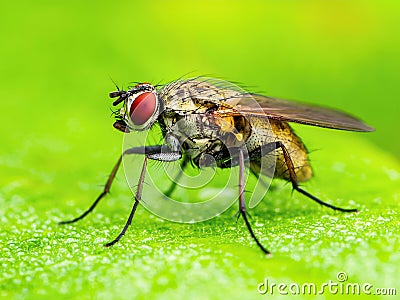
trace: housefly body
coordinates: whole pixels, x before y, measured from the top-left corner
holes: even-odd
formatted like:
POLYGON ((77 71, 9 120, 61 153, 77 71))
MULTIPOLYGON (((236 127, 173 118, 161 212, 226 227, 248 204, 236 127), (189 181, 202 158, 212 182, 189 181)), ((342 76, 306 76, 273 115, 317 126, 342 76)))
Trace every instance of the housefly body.
MULTIPOLYGON (((113 169, 106 183, 103 191, 88 210, 73 220, 61 222, 63 224, 76 222, 92 211, 99 202, 108 192, 124 156, 142 155, 144 159, 137 186, 134 204, 126 224, 118 236, 105 246, 110 246, 118 242, 125 233, 131 222, 142 196, 143 185, 148 161, 153 160, 169 163, 179 160, 182 169, 189 165, 199 168, 213 167, 219 169, 238 168, 238 193, 239 213, 243 218, 249 232, 260 249, 265 253, 269 253, 256 236, 247 217, 245 195, 245 171, 247 167, 257 178, 262 175, 271 178, 280 178, 291 182, 293 189, 322 205, 343 212, 353 212, 357 210, 337 207, 321 200, 299 187, 299 182, 305 181, 313 177, 305 146, 287 123, 292 122, 334 129, 365 132, 374 130, 359 120, 345 113, 327 108, 269 97, 257 94, 245 92, 223 81, 209 78, 197 77, 197 78, 177 80, 162 86, 155 86, 148 83, 140 83, 126 91, 122 90, 111 92, 109 96, 114 99, 113 106, 123 106, 116 115, 115 128, 127 134, 131 132, 144 131, 156 125, 162 130, 163 142, 158 145, 145 145, 125 149, 113 169)), ((169 196, 174 190, 176 182, 164 193, 169 196)))

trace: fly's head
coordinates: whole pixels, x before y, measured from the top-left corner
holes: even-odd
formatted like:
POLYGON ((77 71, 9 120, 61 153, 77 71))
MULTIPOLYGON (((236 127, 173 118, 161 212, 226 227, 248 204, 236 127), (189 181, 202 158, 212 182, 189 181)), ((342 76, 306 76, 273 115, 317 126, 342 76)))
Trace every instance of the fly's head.
POLYGON ((140 131, 148 129, 156 122, 161 110, 161 102, 157 94, 155 87, 148 83, 140 83, 128 91, 120 90, 109 94, 110 98, 118 98, 113 103, 114 106, 123 103, 122 107, 115 123, 114 122, 114 127, 119 130, 124 132, 135 131, 140 131))

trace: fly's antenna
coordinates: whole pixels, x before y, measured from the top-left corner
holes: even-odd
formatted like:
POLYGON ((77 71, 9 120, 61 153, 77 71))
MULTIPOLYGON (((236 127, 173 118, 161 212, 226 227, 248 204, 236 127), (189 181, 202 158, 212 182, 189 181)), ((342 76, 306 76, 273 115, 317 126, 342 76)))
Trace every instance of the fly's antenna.
POLYGON ((110 75, 109 78, 110 76, 110 79, 115 86, 118 92, 120 91, 120 89, 117 84, 110 75))
POLYGON ((125 91, 120 89, 116 82, 113 80, 111 76, 110 75, 110 80, 112 81, 115 86, 117 90, 118 91, 112 92, 110 92, 109 95, 110 98, 114 98, 119 97, 118 99, 113 102, 113 106, 115 106, 117 105, 126 99, 129 95, 130 94, 125 91))

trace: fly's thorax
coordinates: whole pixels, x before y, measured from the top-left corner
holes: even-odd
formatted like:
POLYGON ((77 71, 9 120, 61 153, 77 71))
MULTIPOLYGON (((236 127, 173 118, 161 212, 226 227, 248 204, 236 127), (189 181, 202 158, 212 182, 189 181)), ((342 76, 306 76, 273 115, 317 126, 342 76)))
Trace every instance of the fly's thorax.
POLYGON ((249 122, 242 116, 230 116, 222 117, 212 113, 206 113, 202 114, 196 113, 188 113, 184 115, 163 113, 160 117, 160 123, 164 129, 165 136, 169 134, 176 136, 187 154, 189 158, 195 158, 202 154, 214 155, 224 149, 243 147, 247 140, 251 134, 251 128, 249 122))
POLYGON ((198 79, 179 80, 166 85, 162 89, 158 91, 158 95, 164 106, 164 110, 159 119, 165 133, 170 132, 179 137, 182 145, 185 141, 188 151, 196 152, 207 151, 210 147, 210 143, 215 143, 218 139, 227 147, 238 147, 244 143, 250 134, 250 127, 243 116, 221 116, 215 113, 224 109, 233 107, 227 101, 237 98, 243 95, 243 91, 235 90, 233 87, 221 86, 221 82, 217 83, 215 81, 205 78, 196 78, 198 79))

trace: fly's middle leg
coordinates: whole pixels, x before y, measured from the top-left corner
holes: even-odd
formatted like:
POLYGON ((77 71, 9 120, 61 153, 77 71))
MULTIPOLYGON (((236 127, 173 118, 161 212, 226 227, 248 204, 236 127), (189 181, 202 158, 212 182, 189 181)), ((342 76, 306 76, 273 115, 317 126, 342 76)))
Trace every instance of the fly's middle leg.
POLYGON ((246 211, 245 192, 245 169, 244 156, 243 152, 241 148, 238 148, 238 153, 237 151, 238 156, 239 170, 239 211, 243 218, 247 227, 247 228, 251 235, 254 240, 260 249, 266 254, 270 254, 270 253, 259 241, 255 235, 253 231, 250 223, 247 217, 246 211))

